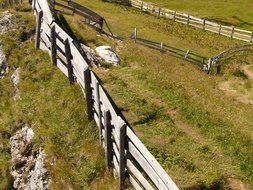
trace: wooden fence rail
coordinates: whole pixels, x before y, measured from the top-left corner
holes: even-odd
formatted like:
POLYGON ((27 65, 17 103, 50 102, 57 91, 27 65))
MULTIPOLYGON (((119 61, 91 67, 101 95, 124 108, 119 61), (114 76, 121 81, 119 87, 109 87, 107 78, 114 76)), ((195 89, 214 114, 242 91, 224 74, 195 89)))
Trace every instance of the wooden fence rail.
POLYGON ((69 80, 71 84, 75 82, 79 84, 86 98, 86 112, 89 120, 94 119, 98 127, 100 144, 104 147, 105 151, 106 163, 109 168, 112 168, 119 178, 120 189, 126 189, 126 178, 130 182, 135 189, 145 189, 178 190, 177 186, 157 161, 142 143, 133 131, 122 118, 117 110, 113 105, 115 105, 110 97, 102 85, 99 78, 97 76, 89 67, 89 62, 77 42, 75 41, 57 24, 52 16, 48 3, 44 0, 33 0, 32 4, 34 13, 37 18, 36 37, 36 47, 48 52, 51 57, 52 63, 60 69, 69 80))
POLYGON ((101 31, 103 30, 104 20, 104 18, 95 12, 75 2, 71 0, 63 0, 59 1, 53 0, 47 0, 49 5, 50 9, 56 12, 65 13, 69 12, 69 14, 76 14, 84 18, 84 22, 87 24, 88 24, 101 31), (62 9, 64 10, 60 10, 60 8, 62 9), (66 10, 68 11, 63 11, 66 10))
POLYGON ((203 30, 212 32, 221 35, 229 37, 232 39, 236 39, 248 42, 253 42, 253 32, 236 28, 233 26, 227 26, 213 22, 211 22, 207 20, 195 17, 184 13, 180 13, 176 11, 158 7, 140 0, 129 0, 129 2, 131 6, 141 10, 142 11, 150 13, 159 16, 157 17, 162 17, 166 18, 191 26, 202 29, 203 30))

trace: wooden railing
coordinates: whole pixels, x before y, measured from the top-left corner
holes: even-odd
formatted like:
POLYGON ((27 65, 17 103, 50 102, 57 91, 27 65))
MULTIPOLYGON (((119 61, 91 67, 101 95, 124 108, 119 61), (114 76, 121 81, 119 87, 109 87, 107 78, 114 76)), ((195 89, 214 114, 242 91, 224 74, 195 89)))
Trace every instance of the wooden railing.
POLYGON ((198 18, 184 13, 180 13, 176 11, 158 7, 140 0, 129 0, 130 5, 143 11, 146 12, 157 15, 158 17, 162 17, 166 18, 191 26, 202 29, 203 30, 212 32, 221 35, 229 37, 232 39, 236 39, 248 42, 253 42, 253 32, 236 28, 233 26, 227 26, 213 22, 209 21, 205 19, 198 18))
POLYGON ((92 26, 101 31, 103 30, 104 18, 95 12, 75 2, 71 0, 62 0, 58 1, 54 0, 47 0, 49 5, 50 9, 56 12, 64 13, 68 13, 73 15, 76 14, 84 18, 84 22, 92 26), (66 10, 69 12, 64 12, 64 10, 66 10))
POLYGON ((96 75, 89 67, 89 62, 84 52, 80 47, 78 42, 75 41, 57 24, 52 16, 48 3, 44 0, 33 0, 32 4, 34 13, 36 16, 36 39, 35 43, 36 47, 46 51, 50 54, 53 64, 59 68, 69 80, 71 84, 75 83, 79 84, 86 98, 87 116, 89 120, 94 119, 98 127, 100 144, 104 146, 107 166, 113 170, 119 179, 120 189, 124 189, 126 186, 126 179, 130 182, 135 189, 146 189, 177 190, 178 188, 166 172, 139 139, 131 128, 122 118, 111 98, 102 85, 99 78, 96 75))

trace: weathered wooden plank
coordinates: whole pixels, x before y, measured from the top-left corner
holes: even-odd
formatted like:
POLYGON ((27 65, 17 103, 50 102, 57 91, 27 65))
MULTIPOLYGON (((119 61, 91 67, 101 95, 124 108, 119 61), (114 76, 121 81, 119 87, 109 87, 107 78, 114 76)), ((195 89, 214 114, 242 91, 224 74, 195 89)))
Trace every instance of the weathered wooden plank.
MULTIPOLYGON (((50 42, 48 38, 45 33, 41 33, 40 37, 41 39, 39 40, 42 40, 48 49, 51 49, 50 42)), ((41 44, 41 43, 40 42, 40 44, 41 44)))
POLYGON ((168 188, 172 190, 178 190, 178 188, 176 185, 169 176, 164 170, 154 157, 147 149, 138 138, 134 133, 128 126, 127 128, 127 135, 128 137, 145 158, 149 164, 150 164, 163 180, 167 187, 168 188))
POLYGON ((67 59, 65 55, 63 55, 61 51, 57 51, 57 56, 60 60, 61 58, 61 60, 67 67, 68 61, 67 63, 67 59))
POLYGON ((82 88, 84 88, 84 80, 83 76, 79 74, 75 68, 74 66, 73 68, 73 72, 76 79, 76 82, 79 83, 82 88))
POLYGON ((47 1, 43 0, 37 0, 38 3, 40 7, 43 12, 43 21, 49 24, 50 26, 54 21, 54 19, 51 13, 51 11, 48 5, 47 1))
POLYGON ((51 29, 49 25, 42 19, 41 28, 41 33, 44 33, 48 36, 52 35, 51 34, 51 29))
POLYGON ((62 71, 64 75, 68 77, 68 72, 67 67, 60 61, 62 60, 57 59, 57 67, 62 71))
POLYGON ((132 176, 132 175, 129 174, 129 180, 130 182, 136 190, 143 190, 143 189, 138 183, 132 176))
POLYGON ((100 92, 101 102, 103 102, 103 103, 108 110, 110 111, 113 123, 117 126, 119 126, 120 123, 118 121, 118 115, 115 110, 115 109, 112 104, 107 95, 102 86, 100 88, 100 92))
POLYGON ((132 143, 133 142, 128 142, 129 152, 135 159, 140 165, 141 167, 150 178, 151 180, 158 189, 169 189, 165 184, 164 182, 156 172, 154 169, 145 158, 137 149, 132 143))
POLYGON ((113 147, 112 145, 114 153, 118 161, 120 158, 120 156, 118 148, 115 142, 112 143, 113 147))
POLYGON ((146 190, 154 190, 154 189, 142 174, 134 165, 128 158, 127 160, 127 167, 128 169, 140 183, 146 190))
POLYGON ((112 130, 112 134, 114 138, 114 140, 117 146, 119 147, 120 142, 119 144, 120 141, 119 140, 119 135, 116 131, 115 126, 112 130))
POLYGON ((41 50, 49 52, 50 51, 44 42, 43 40, 40 44, 40 48, 41 50))
POLYGON ((113 162, 115 170, 118 176, 119 174, 119 164, 115 155, 113 157, 113 162))

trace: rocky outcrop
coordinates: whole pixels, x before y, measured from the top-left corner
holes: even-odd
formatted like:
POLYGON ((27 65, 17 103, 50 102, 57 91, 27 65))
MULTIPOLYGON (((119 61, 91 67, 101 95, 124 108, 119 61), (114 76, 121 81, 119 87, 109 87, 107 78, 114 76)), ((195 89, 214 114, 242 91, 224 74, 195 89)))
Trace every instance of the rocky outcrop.
POLYGON ((47 170, 44 163, 45 157, 45 152, 41 148, 35 152, 33 149, 33 145, 32 141, 34 134, 33 130, 26 126, 16 132, 10 139, 11 154, 12 160, 11 174, 14 180, 13 187, 19 190, 47 190, 49 185, 49 178, 47 170))
POLYGON ((0 18, 0 34, 3 34, 7 32, 12 25, 12 19, 11 21, 12 15, 12 14, 7 11, 3 12, 0 18))
POLYGON ((2 48, 0 45, 0 79, 4 77, 4 76, 8 71, 8 67, 6 63, 6 59, 4 54, 2 50, 2 48))
POLYGON ((96 52, 103 60, 104 61, 109 64, 118 65, 119 65, 120 61, 120 59, 113 49, 109 46, 100 46, 95 49, 96 52))
POLYGON ((83 44, 81 44, 82 49, 83 49, 86 54, 88 59, 92 65, 97 66, 99 66, 101 59, 99 56, 97 56, 96 52, 91 48, 83 44))
POLYGON ((99 63, 104 62, 108 64, 115 65, 119 65, 120 61, 120 59, 113 49, 109 46, 100 46, 98 47, 94 50, 89 47, 82 44, 81 46, 85 53, 86 53, 87 57, 92 65, 96 66, 100 66, 101 64, 99 63))
MULTIPOLYGON (((4 34, 5 33, 11 28, 12 24, 12 19, 11 21, 12 14, 7 11, 5 12, 3 12, 0 18, 0 35, 4 34)), ((4 77, 4 76, 8 71, 8 65, 7 67, 6 59, 4 53, 2 49, 1 42, 0 43, 0 79, 4 77)))

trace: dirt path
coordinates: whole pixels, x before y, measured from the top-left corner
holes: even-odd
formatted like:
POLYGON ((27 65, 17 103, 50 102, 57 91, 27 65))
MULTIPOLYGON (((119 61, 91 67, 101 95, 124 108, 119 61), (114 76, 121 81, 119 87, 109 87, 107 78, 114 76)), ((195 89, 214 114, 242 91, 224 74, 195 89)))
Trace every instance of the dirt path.
POLYGON ((250 69, 251 65, 246 65, 242 67, 243 72, 246 74, 250 81, 251 79, 253 82, 253 73, 250 69))
POLYGON ((246 104, 253 105, 253 99, 250 97, 241 93, 234 89, 233 88, 232 86, 234 85, 233 81, 223 81, 225 82, 221 82, 218 86, 219 89, 225 92, 226 95, 232 97, 236 100, 242 103, 246 104))
MULTIPOLYGON (((238 101, 245 104, 253 105, 253 97, 252 97, 249 95, 244 94, 241 92, 233 88, 233 86, 241 86, 246 82, 244 81, 239 82, 237 81, 230 80, 228 81, 224 81, 219 84, 218 87, 220 90, 224 91, 227 96, 231 96, 232 97, 238 101)), ((245 65, 241 67, 241 69, 248 78, 248 80, 253 81, 253 73, 250 69, 251 65, 245 65)))

